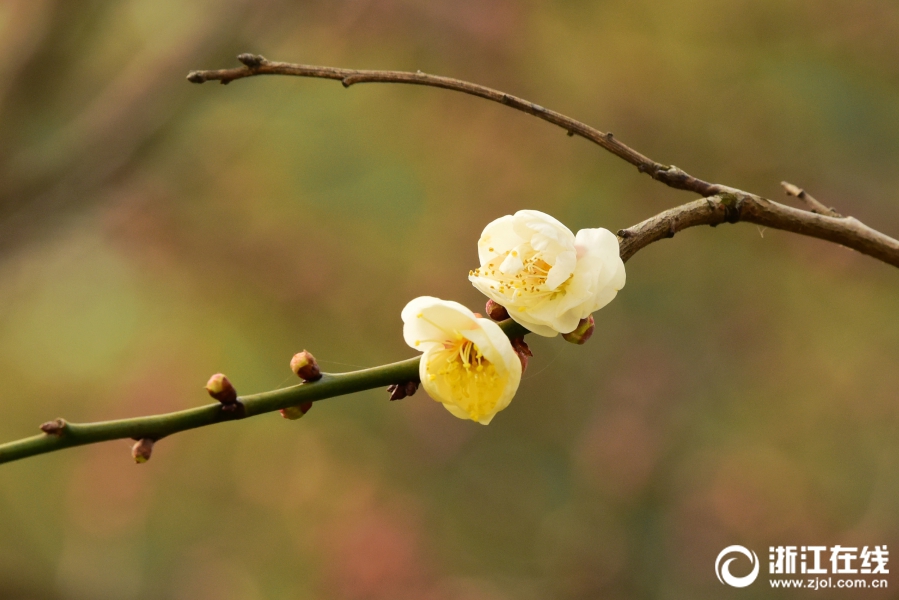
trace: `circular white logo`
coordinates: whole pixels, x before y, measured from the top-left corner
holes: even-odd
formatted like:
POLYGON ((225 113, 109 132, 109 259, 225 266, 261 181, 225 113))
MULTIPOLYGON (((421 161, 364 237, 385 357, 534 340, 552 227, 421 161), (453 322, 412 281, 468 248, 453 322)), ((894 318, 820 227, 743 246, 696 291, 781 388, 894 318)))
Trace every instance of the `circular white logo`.
POLYGON ((716 574, 721 583, 729 585, 733 587, 742 588, 747 586, 754 582, 758 575, 759 571, 759 560, 755 553, 740 545, 731 545, 722 550, 717 557, 715 566, 716 574), (747 557, 754 566, 752 571, 747 575, 743 577, 736 577, 730 574, 730 563, 736 560, 736 556, 722 561, 730 553, 740 553, 747 557))

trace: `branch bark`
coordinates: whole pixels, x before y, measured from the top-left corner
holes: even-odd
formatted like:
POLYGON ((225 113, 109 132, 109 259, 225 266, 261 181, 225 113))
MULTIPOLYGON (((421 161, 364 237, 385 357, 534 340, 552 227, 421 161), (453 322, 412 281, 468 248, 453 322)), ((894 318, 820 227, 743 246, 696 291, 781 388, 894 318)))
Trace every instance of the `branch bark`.
POLYGON ((837 212, 832 208, 827 207, 809 194, 803 189, 788 182, 782 180, 781 185, 787 194, 795 197, 804 202, 812 212, 835 217, 843 217, 837 212))
POLYGON ((746 222, 817 238, 839 244, 875 258, 893 266, 899 267, 899 241, 869 227, 852 217, 832 217, 794 208, 745 192, 718 194, 670 209, 652 217, 630 228, 619 230, 622 259, 627 260, 639 250, 656 241, 674 236, 678 231, 700 225, 716 226, 723 223, 746 222))
MULTIPOLYGON (((817 238, 845 246, 899 268, 899 241, 869 227, 852 217, 843 217, 812 198, 803 190, 791 184, 783 184, 788 194, 796 196, 810 206, 812 212, 790 207, 748 192, 698 179, 675 167, 655 162, 619 141, 612 135, 523 99, 489 88, 460 80, 426 74, 396 71, 367 71, 271 62, 259 56, 243 54, 238 57, 245 67, 211 71, 193 71, 187 79, 195 84, 216 79, 224 84, 238 79, 260 75, 287 75, 340 80, 345 87, 364 82, 404 83, 454 90, 490 100, 537 117, 593 142, 670 187, 695 192, 705 197, 662 212, 618 233, 621 257, 625 262, 646 246, 693 226, 746 222, 817 238)), ((113 421, 79 424, 58 420, 42 426, 44 434, 0 445, 0 464, 71 447, 117 439, 131 439, 153 442, 178 432, 269 412, 365 390, 404 383, 417 378, 420 358, 416 357, 405 361, 342 374, 324 374, 321 380, 239 398, 243 411, 224 410, 218 403, 172 413, 113 421)), ((521 337, 528 332, 514 321, 506 320, 500 324, 511 339, 521 337)))
POLYGON ((702 196, 706 196, 734 190, 725 186, 709 183, 694 177, 676 167, 655 162, 620 141, 611 133, 603 132, 572 118, 516 96, 487 87, 461 80, 417 72, 374 70, 360 70, 269 61, 260 55, 242 54, 237 57, 245 66, 232 69, 193 71, 188 74, 187 79, 196 84, 217 80, 224 84, 243 78, 261 75, 284 75, 339 80, 345 88, 360 83, 394 83, 429 86, 461 92, 505 105, 558 126, 567 131, 569 136, 579 136, 596 144, 636 167, 640 171, 671 187, 694 192, 702 196))

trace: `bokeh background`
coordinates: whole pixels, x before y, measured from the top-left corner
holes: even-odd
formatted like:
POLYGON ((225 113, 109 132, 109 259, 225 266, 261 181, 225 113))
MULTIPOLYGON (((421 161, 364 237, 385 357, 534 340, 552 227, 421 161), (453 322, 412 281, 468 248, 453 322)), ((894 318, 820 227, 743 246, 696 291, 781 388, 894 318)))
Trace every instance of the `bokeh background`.
MULTIPOLYGON (((484 300, 465 279, 476 260, 475 241, 487 221, 523 208, 543 209, 576 229, 602 225, 615 231, 693 197, 664 187, 581 139, 498 105, 436 89, 274 78, 195 86, 184 81, 189 69, 235 67, 238 52, 257 52, 277 60, 359 68, 410 69, 464 78, 517 94, 595 125, 650 156, 702 177, 780 199, 783 178, 895 237, 899 232, 899 5, 894 0, 538 2, 504 0, 128 1, 3 0, 0 17, 0 440, 21 438, 52 417, 89 421, 176 410, 209 402, 201 386, 220 370, 245 394, 294 383, 287 361, 306 347, 332 372, 412 357, 401 337, 400 309, 414 296, 435 295, 479 308, 484 300)), ((541 338, 516 400, 487 427, 455 419, 423 394, 391 404, 382 390, 326 401, 297 423, 269 415, 182 434, 159 443, 150 463, 136 467, 123 440, 0 466, 0 599, 439 600, 827 597, 885 598, 890 592, 776 593, 764 581, 770 545, 887 545, 899 551, 899 271, 835 245, 744 224, 687 231, 640 252, 628 265, 628 287, 597 316, 597 333, 583 348, 541 338), (714 576, 714 557, 731 543, 755 548, 763 563, 761 580, 743 591, 723 587, 714 576)))

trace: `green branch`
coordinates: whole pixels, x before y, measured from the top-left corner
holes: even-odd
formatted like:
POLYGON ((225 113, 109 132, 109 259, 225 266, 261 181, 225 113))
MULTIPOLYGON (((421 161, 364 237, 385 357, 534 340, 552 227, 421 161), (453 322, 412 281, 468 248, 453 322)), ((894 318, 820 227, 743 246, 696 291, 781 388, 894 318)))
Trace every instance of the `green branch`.
MULTIPOLYGON (((420 356, 403 361, 362 370, 336 374, 323 374, 321 379, 267 392, 239 397, 242 411, 232 411, 219 402, 172 413, 93 423, 70 423, 60 420, 52 424, 52 433, 46 433, 0 445, 0 464, 72 447, 120 439, 147 440, 155 441, 179 432, 272 412, 303 404, 414 380, 418 379, 420 356)), ((509 320, 499 324, 509 337, 520 337, 526 334, 526 330, 513 321, 509 320)))

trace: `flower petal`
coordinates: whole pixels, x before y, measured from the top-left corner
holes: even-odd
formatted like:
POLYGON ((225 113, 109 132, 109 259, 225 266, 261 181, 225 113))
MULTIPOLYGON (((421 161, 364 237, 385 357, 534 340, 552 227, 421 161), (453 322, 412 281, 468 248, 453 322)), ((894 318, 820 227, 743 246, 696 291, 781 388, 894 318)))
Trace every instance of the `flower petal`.
POLYGON ((495 258, 521 244, 524 240, 514 232, 512 215, 506 215, 491 222, 484 229, 478 242, 478 252, 481 265, 485 265, 495 258))
POLYGON ((514 275, 520 272, 524 266, 522 259, 519 252, 514 249, 503 261, 498 268, 504 275, 514 275))
POLYGON ((549 290, 555 290, 562 284, 569 279, 574 272, 577 262, 577 257, 575 251, 566 251, 559 254, 556 258, 555 264, 552 266, 547 275, 545 284, 549 290))
POLYGON ((402 311, 401 316, 404 322, 403 338, 409 346, 420 351, 425 351, 433 346, 442 348, 444 343, 452 341, 456 339, 455 331, 475 327, 475 317, 473 312, 461 304, 432 297, 424 296, 410 301, 402 311))

